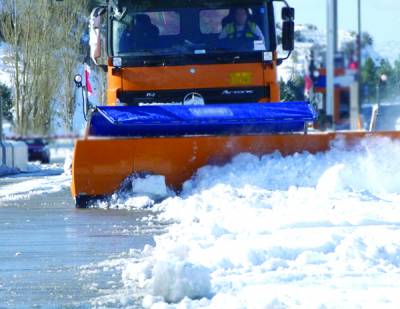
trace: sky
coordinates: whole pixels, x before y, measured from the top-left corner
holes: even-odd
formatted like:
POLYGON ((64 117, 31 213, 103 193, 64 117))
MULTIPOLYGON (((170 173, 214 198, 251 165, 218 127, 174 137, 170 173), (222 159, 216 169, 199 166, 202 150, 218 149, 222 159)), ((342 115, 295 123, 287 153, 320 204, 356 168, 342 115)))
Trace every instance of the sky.
MULTIPOLYGON (((373 37, 377 44, 383 44, 390 41, 400 41, 400 0, 361 0, 362 12, 362 23, 363 31, 369 32, 373 37)), ((320 30, 326 30, 326 0, 288 0, 291 6, 296 7, 296 23, 304 24, 309 23, 317 25, 320 30)), ((344 30, 357 30, 357 0, 338 0, 339 29, 344 30)))

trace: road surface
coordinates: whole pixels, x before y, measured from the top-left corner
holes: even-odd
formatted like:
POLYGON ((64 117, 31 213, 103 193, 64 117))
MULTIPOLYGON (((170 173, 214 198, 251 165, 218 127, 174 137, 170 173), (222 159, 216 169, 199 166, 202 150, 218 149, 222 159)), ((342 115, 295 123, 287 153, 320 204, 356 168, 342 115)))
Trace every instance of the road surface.
MULTIPOLYGON (((154 229, 148 229, 147 213, 142 211, 107 210, 101 209, 76 210, 63 177, 61 168, 56 166, 45 170, 0 179, 0 212, 0 308, 87 308, 102 304, 101 297, 122 286, 121 277, 117 266, 108 272, 107 262, 118 266, 118 259, 122 257, 127 258, 130 249, 141 249, 147 244, 153 244, 154 229), (18 194, 28 185, 37 194, 18 194), (63 181, 65 186, 55 187, 50 186, 63 181), (47 193, 37 187, 50 188, 47 193), (10 192, 9 196, 4 192, 10 192)), ((108 304, 111 308, 119 304, 108 304)))

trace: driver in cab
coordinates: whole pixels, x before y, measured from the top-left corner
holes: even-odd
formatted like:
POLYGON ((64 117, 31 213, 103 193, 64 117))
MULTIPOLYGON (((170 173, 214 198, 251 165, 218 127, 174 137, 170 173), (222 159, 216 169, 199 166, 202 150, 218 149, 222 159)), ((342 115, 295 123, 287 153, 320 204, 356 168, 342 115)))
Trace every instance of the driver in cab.
POLYGON ((261 30, 256 23, 250 20, 250 13, 248 9, 244 8, 237 8, 232 12, 233 21, 229 22, 224 26, 222 31, 218 39, 249 39, 255 41, 260 41, 264 42, 264 38, 263 34, 261 30))

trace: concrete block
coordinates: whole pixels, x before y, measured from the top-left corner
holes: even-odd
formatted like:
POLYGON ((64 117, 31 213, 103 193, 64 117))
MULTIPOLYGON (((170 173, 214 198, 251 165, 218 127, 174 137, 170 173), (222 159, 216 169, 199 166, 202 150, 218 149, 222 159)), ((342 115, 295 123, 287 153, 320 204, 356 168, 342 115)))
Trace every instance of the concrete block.
POLYGON ((0 145, 0 164, 1 168, 0 170, 0 174, 3 174, 18 171, 24 172, 28 171, 28 149, 27 145, 23 142, 19 141, 3 141, 0 145))

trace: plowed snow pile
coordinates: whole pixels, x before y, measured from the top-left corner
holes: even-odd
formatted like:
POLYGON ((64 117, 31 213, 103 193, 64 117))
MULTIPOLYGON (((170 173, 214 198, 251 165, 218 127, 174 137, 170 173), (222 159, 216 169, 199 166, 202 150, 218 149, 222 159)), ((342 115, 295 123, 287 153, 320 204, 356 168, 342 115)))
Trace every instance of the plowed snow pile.
POLYGON ((365 142, 351 150, 344 149, 339 140, 330 152, 314 155, 306 153, 283 157, 279 153, 258 157, 248 154, 239 155, 230 163, 221 167, 208 166, 200 169, 195 177, 185 184, 181 197, 171 197, 153 207, 160 212, 160 221, 172 222, 165 234, 156 237, 156 247, 145 247, 138 257, 129 260, 123 272, 123 280, 127 291, 147 308, 387 308, 400 308, 400 144, 382 139, 365 142))

